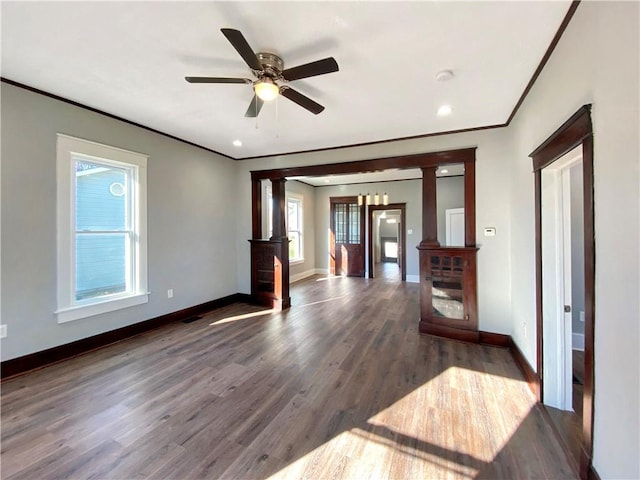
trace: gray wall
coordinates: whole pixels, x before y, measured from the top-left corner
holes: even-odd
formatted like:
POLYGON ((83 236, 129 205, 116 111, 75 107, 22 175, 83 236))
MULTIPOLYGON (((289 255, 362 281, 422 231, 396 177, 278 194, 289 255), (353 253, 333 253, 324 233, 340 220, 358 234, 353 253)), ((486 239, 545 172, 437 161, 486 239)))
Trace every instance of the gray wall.
POLYGON ((320 269, 329 269, 328 259, 329 245, 328 236, 330 221, 330 211, 329 198, 333 196, 356 196, 360 192, 364 193, 369 192, 373 196, 376 191, 382 196, 383 191, 388 193, 390 203, 407 203, 405 232, 409 229, 413 230, 413 234, 407 234, 406 238, 407 250, 406 254, 407 268, 407 280, 417 282, 419 278, 419 268, 417 246, 421 240, 421 180, 409 180, 405 181, 320 187, 316 187, 316 267, 320 269))
POLYGON ((527 156, 584 104, 592 104, 594 163, 595 280, 594 413, 594 466, 601 478, 640 478, 638 455, 640 448, 640 351, 638 347, 640 336, 640 305, 638 293, 640 289, 639 211, 640 119, 638 114, 640 71, 640 2, 581 2, 549 60, 508 128, 509 133, 515 143, 510 162, 508 183, 493 182, 494 188, 510 189, 510 197, 505 205, 511 211, 511 278, 513 338, 532 365, 536 365, 535 311, 535 272, 534 185, 531 159, 527 156))
POLYGON ((298 277, 313 274, 315 267, 315 188, 297 181, 287 181, 285 185, 285 190, 303 197, 303 248, 304 262, 292 264, 290 267, 290 277, 294 280, 298 277))
POLYGON ((8 325, 8 337, 2 340, 2 361, 128 325, 237 292, 236 212, 229 200, 235 197, 236 162, 206 151, 83 109, 2 83, 1 87, 2 165, 2 260, 2 322, 8 325), (54 312, 56 308, 56 136, 58 132, 150 155, 148 166, 148 282, 151 293, 148 304, 58 325, 54 312), (167 299, 168 288, 174 289, 174 298, 167 299))
POLYGON ((453 176, 451 177, 438 177, 436 181, 437 220, 438 235, 438 240, 442 246, 446 245, 446 210, 456 208, 464 208, 464 176, 453 176))

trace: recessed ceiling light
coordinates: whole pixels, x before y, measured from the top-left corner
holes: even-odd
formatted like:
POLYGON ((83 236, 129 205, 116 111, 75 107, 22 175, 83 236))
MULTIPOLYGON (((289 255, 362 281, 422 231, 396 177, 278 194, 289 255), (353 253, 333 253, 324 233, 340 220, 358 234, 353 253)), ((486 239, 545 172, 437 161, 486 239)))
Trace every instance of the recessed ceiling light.
POLYGON ((451 80, 454 76, 453 72, 450 70, 442 70, 436 74, 436 80, 441 81, 446 81, 451 80))
POLYGON ((438 115, 441 116, 446 116, 451 114, 452 112, 452 107, 449 105, 444 105, 440 106, 437 112, 438 115))
POLYGON ((241 140, 237 139, 232 142, 235 147, 241 147, 243 145, 241 140))
POLYGON ((448 172, 448 170, 446 169, 442 169, 441 168, 440 173, 445 174, 449 173, 448 172))

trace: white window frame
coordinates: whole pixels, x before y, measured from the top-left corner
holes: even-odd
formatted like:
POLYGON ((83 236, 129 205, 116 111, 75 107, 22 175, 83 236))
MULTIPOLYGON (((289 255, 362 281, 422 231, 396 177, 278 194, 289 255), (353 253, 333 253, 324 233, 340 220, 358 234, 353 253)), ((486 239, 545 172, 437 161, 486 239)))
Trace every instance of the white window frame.
MULTIPOLYGON (((295 259, 289 259, 290 265, 294 265, 304 263, 304 200, 303 196, 293 193, 286 193, 285 196, 287 208, 288 210, 288 203, 290 199, 299 202, 300 220, 300 225, 301 229, 299 230, 300 246, 299 244, 300 257, 295 259)), ((265 191, 266 202, 267 208, 263 210, 266 211, 266 229, 268 233, 268 237, 272 237, 272 217, 273 199, 271 187, 266 186, 265 191)), ((285 217, 287 236, 290 231, 288 227, 288 211, 285 217)))
MULTIPOLYGON (((287 215, 287 222, 288 224, 288 210, 289 202, 292 201, 298 203, 299 220, 299 230, 295 230, 298 234, 299 242, 299 250, 300 256, 296 258, 290 259, 290 264, 296 264, 304 262, 304 234, 303 229, 304 225, 304 206, 303 197, 295 194, 286 195, 287 215)), ((287 224, 287 235, 288 237, 290 232, 294 231, 289 229, 289 225, 287 224)))
POLYGON ((59 324, 138 305, 148 303, 147 278, 147 202, 146 185, 147 181, 146 168, 149 156, 61 134, 57 134, 57 308, 55 312, 59 324), (80 300, 75 299, 75 259, 76 251, 75 240, 76 236, 75 225, 75 160, 74 155, 86 158, 90 161, 130 169, 132 213, 131 224, 133 232, 133 247, 131 251, 131 285, 127 292, 80 300))

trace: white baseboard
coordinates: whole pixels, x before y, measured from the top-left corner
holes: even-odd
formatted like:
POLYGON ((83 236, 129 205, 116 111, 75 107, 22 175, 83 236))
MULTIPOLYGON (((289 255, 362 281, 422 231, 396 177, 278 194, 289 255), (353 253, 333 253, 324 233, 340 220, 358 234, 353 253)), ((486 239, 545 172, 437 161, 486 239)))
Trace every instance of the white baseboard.
POLYGON ((418 283, 420 282, 420 278, 419 275, 406 275, 406 282, 411 283, 418 283))
POLYGON ((294 275, 290 275, 290 283, 294 283, 309 277, 317 274, 321 275, 328 274, 328 269, 321 269, 315 268, 317 269, 311 269, 294 275))
POLYGON ((584 351, 585 341, 585 336, 584 334, 576 333, 572 333, 572 348, 573 350, 584 351))

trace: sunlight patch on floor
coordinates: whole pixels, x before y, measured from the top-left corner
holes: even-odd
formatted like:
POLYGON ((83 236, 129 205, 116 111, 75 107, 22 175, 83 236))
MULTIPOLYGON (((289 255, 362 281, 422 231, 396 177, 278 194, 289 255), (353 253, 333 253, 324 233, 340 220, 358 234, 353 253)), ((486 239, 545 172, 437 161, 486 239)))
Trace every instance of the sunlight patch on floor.
POLYGON ((209 326, 214 326, 232 322, 256 317, 270 314, 278 311, 274 309, 269 309, 253 312, 247 313, 216 320, 209 324, 209 326))

